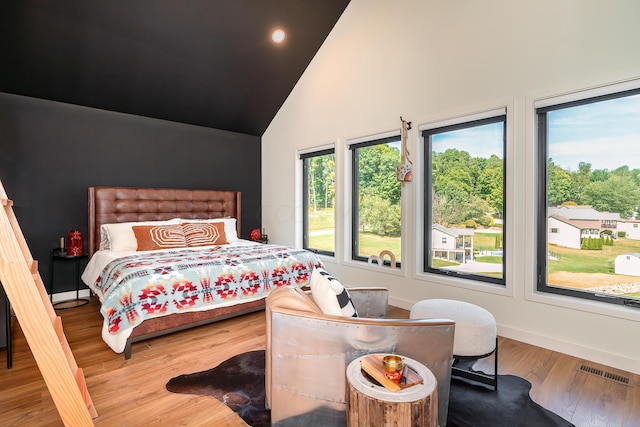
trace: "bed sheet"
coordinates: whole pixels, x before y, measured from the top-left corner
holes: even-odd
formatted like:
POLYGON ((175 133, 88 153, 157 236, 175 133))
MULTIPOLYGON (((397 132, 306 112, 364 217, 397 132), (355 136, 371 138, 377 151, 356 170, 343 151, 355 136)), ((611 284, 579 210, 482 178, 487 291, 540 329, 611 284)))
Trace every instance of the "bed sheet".
POLYGON ((303 286, 308 284, 313 268, 324 266, 317 255, 309 251, 278 245, 267 245, 242 240, 226 245, 139 252, 126 252, 98 251, 92 257, 82 275, 82 280, 101 300, 101 313, 104 319, 102 334, 103 340, 117 353, 124 351, 126 341, 135 326, 149 318, 190 311, 199 311, 257 300, 266 297, 270 290, 283 286, 303 286))

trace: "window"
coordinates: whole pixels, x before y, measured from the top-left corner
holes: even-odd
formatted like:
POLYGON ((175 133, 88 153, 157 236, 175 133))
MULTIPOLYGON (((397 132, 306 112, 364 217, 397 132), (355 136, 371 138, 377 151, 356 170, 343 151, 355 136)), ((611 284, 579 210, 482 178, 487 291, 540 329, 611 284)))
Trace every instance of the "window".
POLYGON ((506 116, 503 109, 499 114, 493 113, 481 118, 422 130, 425 163, 424 232, 424 272, 462 277, 468 279, 504 285, 505 269, 504 227, 506 116))
POLYGON ((396 167, 401 164, 401 140, 399 135, 390 137, 352 144, 349 146, 352 156, 352 260, 367 261, 370 256, 377 256, 384 251, 389 251, 395 255, 396 267, 400 267, 401 257, 401 183, 397 178, 396 167))
POLYGON ((303 248, 318 253, 333 256, 335 252, 335 159, 334 148, 323 150, 300 155, 303 166, 303 248))
POLYGON ((640 236, 633 231, 639 216, 640 194, 640 88, 612 93, 574 95, 572 99, 547 100, 536 103, 538 146, 538 189, 537 230, 548 230, 551 225, 562 232, 557 234, 538 233, 537 254, 537 287, 539 291, 640 307, 640 236))

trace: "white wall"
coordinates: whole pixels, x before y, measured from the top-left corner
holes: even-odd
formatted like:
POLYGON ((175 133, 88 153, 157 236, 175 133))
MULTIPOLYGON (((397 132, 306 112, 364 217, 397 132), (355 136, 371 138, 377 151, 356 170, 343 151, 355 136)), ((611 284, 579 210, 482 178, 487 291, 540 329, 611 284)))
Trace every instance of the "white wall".
POLYGON ((581 229, 577 228, 555 218, 551 217, 547 221, 547 238, 549 244, 554 244, 559 246, 577 249, 580 249, 581 245, 581 229), (558 229, 556 233, 552 233, 550 230, 554 229, 558 229))
POLYGON ((272 242, 293 245, 300 244, 299 195, 297 151, 336 143, 338 219, 337 257, 327 261, 327 269, 350 286, 370 284, 390 287, 393 304, 407 308, 424 298, 451 298, 472 302, 490 310, 497 319, 499 334, 640 374, 640 352, 637 342, 640 310, 536 293, 534 289, 535 265, 535 158, 533 104, 535 100, 640 77, 640 24, 640 2, 633 0, 543 0, 526 2, 509 0, 353 0, 262 138, 262 167, 263 221, 272 242), (420 273, 420 225, 415 225, 420 214, 421 188, 419 126, 465 114, 506 107, 508 113, 507 182, 507 289, 488 285, 475 286, 460 280, 420 273), (399 116, 414 123, 409 136, 415 170, 412 183, 404 186, 403 270, 398 273, 349 261, 347 211, 346 140, 400 129, 399 116))

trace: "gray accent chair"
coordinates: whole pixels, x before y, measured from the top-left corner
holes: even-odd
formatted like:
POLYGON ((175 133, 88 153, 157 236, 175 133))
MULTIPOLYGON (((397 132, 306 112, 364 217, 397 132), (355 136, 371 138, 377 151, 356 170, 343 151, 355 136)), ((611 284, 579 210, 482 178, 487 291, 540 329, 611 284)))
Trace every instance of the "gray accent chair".
POLYGON ((386 353, 403 355, 420 362, 429 368, 436 378, 438 386, 438 426, 446 426, 448 408, 455 323, 448 319, 387 319, 388 290, 384 288, 349 288, 349 292, 358 312, 358 317, 344 317, 323 314, 308 293, 296 288, 278 288, 270 293, 266 302, 266 403, 271 412, 272 426, 303 425, 309 427, 346 426, 347 394, 346 369, 350 362, 363 355, 373 353, 386 353))

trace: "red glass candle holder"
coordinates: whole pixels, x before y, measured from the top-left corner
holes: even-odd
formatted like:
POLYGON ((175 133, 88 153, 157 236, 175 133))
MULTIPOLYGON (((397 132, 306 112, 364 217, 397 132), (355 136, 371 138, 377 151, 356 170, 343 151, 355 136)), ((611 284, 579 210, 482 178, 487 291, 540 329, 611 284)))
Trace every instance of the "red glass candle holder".
POLYGON ((82 234, 78 229, 71 231, 68 236, 67 241, 67 252, 68 256, 79 256, 83 254, 84 250, 84 244, 82 234))

